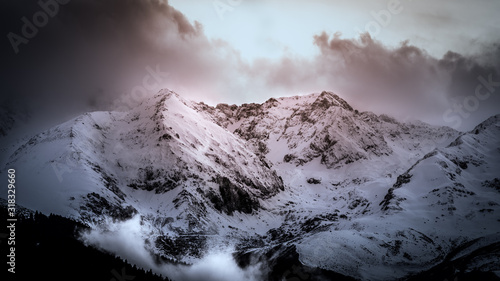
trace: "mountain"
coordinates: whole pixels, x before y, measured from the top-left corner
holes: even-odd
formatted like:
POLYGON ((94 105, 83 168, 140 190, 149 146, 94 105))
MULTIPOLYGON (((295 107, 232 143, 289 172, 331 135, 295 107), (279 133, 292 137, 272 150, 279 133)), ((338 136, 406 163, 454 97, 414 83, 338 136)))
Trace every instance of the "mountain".
POLYGON ((42 176, 30 179, 20 176, 20 184, 39 187, 35 190, 26 191, 21 198, 26 198, 25 205, 41 211, 59 213, 86 220, 93 220, 101 215, 110 215, 119 218, 128 218, 142 208, 136 203, 147 199, 149 208, 160 208, 164 202, 175 202, 175 209, 184 209, 184 214, 175 214, 207 229, 212 226, 189 216, 198 217, 206 212, 207 202, 222 213, 231 214, 235 211, 250 214, 260 207, 258 199, 265 199, 283 189, 282 179, 270 168, 266 160, 255 155, 243 141, 224 129, 206 120, 175 93, 164 92, 130 112, 96 112, 85 114, 33 137, 12 154, 6 166, 40 172, 42 176))
MULTIPOLYGON (((418 121, 402 123, 389 116, 357 111, 336 94, 325 92, 293 97, 272 98, 261 104, 226 105, 211 106, 186 100, 170 90, 164 90, 129 112, 94 112, 85 114, 34 136, 26 142, 19 143, 4 165, 17 170, 19 204, 39 211, 66 216, 95 229, 110 228, 110 221, 130 221, 138 216, 140 223, 140 237, 150 253, 178 262, 194 263, 215 248, 233 245, 235 258, 241 267, 253 266, 250 261, 260 261, 260 269, 270 281, 294 278, 286 266, 293 264, 302 274, 324 278, 375 280, 410 278, 460 260, 459 272, 451 272, 444 278, 498 271, 499 220, 495 214, 499 212, 500 124, 499 115, 490 118, 470 132, 462 133, 447 127, 432 126, 418 121)), ((127 258, 127 252, 117 252, 127 258)))
POLYGON ((447 127, 435 127, 422 123, 401 124, 391 117, 384 115, 378 116, 369 112, 360 113, 335 94, 328 92, 323 92, 319 94, 276 99, 272 98, 262 104, 244 104, 240 107, 221 104, 217 105, 215 109, 205 106, 201 107, 213 116, 214 121, 250 143, 258 153, 265 155, 273 163, 290 163, 296 166, 301 166, 316 159, 327 168, 339 168, 359 160, 372 160, 387 156, 393 157, 398 156, 408 157, 408 152, 422 153, 432 148, 428 145, 446 142, 457 135, 456 131, 447 127))
MULTIPOLYGON (((460 135, 447 146, 434 149, 416 161, 405 171, 396 177, 384 195, 373 190, 377 185, 372 182, 360 185, 347 193, 360 194, 365 198, 357 201, 373 207, 362 216, 348 216, 346 221, 335 221, 324 229, 299 243, 299 252, 305 264, 316 264, 350 276, 365 280, 397 279, 433 266, 447 259, 452 261, 467 256, 465 260, 446 278, 453 279, 459 274, 475 271, 483 271, 487 272, 497 270, 500 222, 495 214, 499 211, 498 177, 500 153, 500 116, 496 115, 481 124, 474 130, 460 135), (477 251, 480 249, 489 249, 488 253, 477 251), (323 253, 337 253, 333 256, 323 253)), ((352 203, 347 209, 357 205, 352 203)))

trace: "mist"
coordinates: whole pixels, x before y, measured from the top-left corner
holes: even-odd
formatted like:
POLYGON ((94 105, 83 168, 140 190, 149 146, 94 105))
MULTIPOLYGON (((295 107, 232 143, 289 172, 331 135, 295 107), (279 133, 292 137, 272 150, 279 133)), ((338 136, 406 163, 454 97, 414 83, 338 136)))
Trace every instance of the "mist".
POLYGON ((216 281, 232 281, 236 280, 249 281, 255 281, 262 280, 263 273, 262 269, 265 268, 259 263, 255 263, 243 269, 238 266, 232 255, 234 248, 230 246, 224 247, 215 247, 206 252, 201 259, 194 261, 192 265, 176 265, 159 263, 154 259, 150 250, 151 245, 147 245, 145 241, 152 229, 141 221, 140 215, 137 215, 126 221, 113 221, 110 219, 105 223, 95 227, 94 229, 80 233, 80 238, 85 244, 114 254, 146 270, 151 269, 154 273, 162 275, 176 281, 195 281, 199 280, 216 281))
MULTIPOLYGON (((473 51, 449 50, 440 58, 405 38, 397 38, 398 44, 388 43, 369 33, 362 33, 352 39, 335 30, 336 23, 332 18, 331 28, 295 40, 309 42, 317 51, 315 55, 307 56, 286 52, 276 58, 246 58, 224 38, 207 37, 204 30, 204 23, 189 18, 166 1, 158 0, 135 1, 131 0, 49 1, 43 3, 58 3, 53 15, 28 39, 24 34, 26 21, 33 22, 36 14, 44 9, 39 3, 25 0, 1 2, 2 10, 8 12, 3 19, 5 23, 0 28, 3 33, 10 36, 1 42, 2 57, 2 107, 42 123, 57 124, 88 111, 105 110, 126 110, 134 107, 163 88, 170 88, 186 98, 209 104, 263 102, 271 97, 302 95, 325 90, 335 92, 357 109, 392 115, 401 120, 418 119, 432 124, 449 126, 461 130, 469 130, 489 116, 500 113, 500 96, 497 91, 500 78, 500 37, 493 35, 486 40, 475 40, 473 51), (23 41, 11 41, 12 34, 27 39, 23 41), (482 87, 478 96, 477 87, 482 87)), ((421 14, 413 20, 412 25, 428 26, 427 18, 421 14)))

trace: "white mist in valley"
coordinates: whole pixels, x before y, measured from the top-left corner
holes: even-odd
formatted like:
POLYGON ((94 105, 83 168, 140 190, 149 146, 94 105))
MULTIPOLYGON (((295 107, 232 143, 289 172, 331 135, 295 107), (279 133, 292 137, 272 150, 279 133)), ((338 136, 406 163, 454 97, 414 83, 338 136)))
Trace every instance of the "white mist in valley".
POLYGON ((89 231, 81 232, 81 239, 86 244, 112 253, 122 258, 135 265, 162 275, 176 281, 193 281, 197 280, 216 281, 231 281, 235 280, 250 281, 254 281, 261 280, 262 273, 260 264, 253 264, 243 269, 238 266, 232 255, 234 249, 230 247, 214 249, 208 252, 200 259, 196 261, 191 265, 182 265, 158 264, 154 259, 145 241, 147 234, 150 230, 149 227, 143 224, 139 215, 136 215, 130 220, 118 222, 111 220, 89 231))

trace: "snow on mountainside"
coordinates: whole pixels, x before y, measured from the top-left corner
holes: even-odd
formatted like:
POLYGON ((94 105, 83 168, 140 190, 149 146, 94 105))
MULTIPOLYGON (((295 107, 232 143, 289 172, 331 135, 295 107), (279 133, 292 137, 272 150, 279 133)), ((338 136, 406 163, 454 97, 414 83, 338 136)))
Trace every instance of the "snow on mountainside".
POLYGON ((240 139, 212 122, 206 121, 182 99, 172 92, 163 92, 129 113, 105 112, 89 113, 33 137, 12 155, 6 165, 40 173, 38 177, 21 177, 20 181, 26 180, 25 185, 35 188, 19 197, 26 199, 25 205, 42 211, 59 213, 91 219, 96 214, 106 214, 128 217, 146 204, 136 199, 146 195, 149 208, 159 209, 164 202, 175 202, 175 208, 189 210, 185 217, 191 224, 204 224, 198 218, 209 205, 224 213, 230 214, 236 211, 251 213, 259 208, 259 201, 275 194, 283 188, 282 180, 270 169, 265 161, 252 153, 240 139))
POLYGON ((264 104, 220 105, 214 107, 185 100, 167 89, 129 112, 98 112, 88 113, 39 134, 19 146, 5 166, 16 168, 19 180, 18 203, 37 210, 70 216, 96 227, 105 226, 109 218, 126 220, 139 213, 143 236, 152 252, 171 259, 189 262, 201 257, 216 243, 234 243, 240 256, 255 255, 257 260, 268 257, 268 264, 279 264, 280 258, 294 253, 299 264, 365 280, 383 280, 401 278, 429 269, 446 260, 466 256, 474 262, 462 263, 463 270, 500 270, 490 259, 469 256, 476 249, 497 243, 500 232, 498 217, 500 198, 499 188, 500 128, 499 116, 492 117, 470 132, 461 133, 449 128, 433 126, 420 122, 401 123, 388 116, 357 111, 337 95, 328 92, 267 100, 264 104))
POLYGON ((378 116, 369 112, 360 113, 335 94, 328 92, 323 92, 319 94, 312 94, 307 96, 271 99, 263 104, 245 104, 239 107, 220 104, 214 109, 202 104, 198 106, 211 113, 215 121, 254 145, 257 152, 267 156, 274 163, 291 163, 299 167, 319 157, 320 163, 329 168, 338 168, 355 161, 397 154, 402 150, 406 158, 409 151, 416 151, 420 152, 431 149, 428 145, 433 143, 443 143, 457 136, 457 132, 450 128, 444 127, 435 127, 422 123, 401 124, 392 118, 384 115, 378 116))
MULTIPOLYGON (((498 259, 500 255, 497 249, 500 242, 500 221, 497 214, 500 210, 499 178, 500 164, 500 114, 484 122, 473 131, 461 135, 447 147, 435 149, 417 161, 406 171, 398 176, 381 201, 374 207, 381 208, 368 215, 354 217, 348 222, 335 223, 301 242, 298 250, 305 263, 319 265, 344 274, 367 280, 377 279, 399 278, 423 269, 429 268, 442 261, 450 253, 455 252, 455 256, 447 257, 453 260, 484 247, 493 251, 492 257, 471 256, 457 268, 457 272, 465 272, 474 270, 491 271, 498 270, 498 259), (321 250, 313 246, 318 244, 323 246, 321 250), (336 255, 322 255, 334 251, 336 255)), ((364 191, 368 188, 361 185, 356 189, 364 191)), ((369 202, 376 203, 377 199, 372 198, 369 202)))

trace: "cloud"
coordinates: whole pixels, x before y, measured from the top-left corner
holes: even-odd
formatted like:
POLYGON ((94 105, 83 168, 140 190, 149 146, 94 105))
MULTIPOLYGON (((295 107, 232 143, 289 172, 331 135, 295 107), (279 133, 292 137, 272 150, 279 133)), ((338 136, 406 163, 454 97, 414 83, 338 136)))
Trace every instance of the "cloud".
MULTIPOLYGON (((134 106, 144 98, 162 88, 170 88, 189 98, 213 104, 220 102, 232 103, 261 102, 271 97, 301 94, 330 90, 336 92, 358 109, 423 120, 437 124, 454 126, 461 129, 467 129, 493 114, 498 113, 500 94, 492 92, 486 101, 480 100, 477 107, 471 97, 480 83, 479 77, 499 81, 500 49, 498 43, 477 42, 478 52, 471 54, 462 54, 450 51, 441 58, 434 57, 406 40, 396 46, 388 46, 364 33, 358 38, 343 38, 340 33, 320 33, 307 39, 319 50, 316 56, 306 57, 285 53, 281 59, 257 59, 250 61, 242 59, 239 52, 222 39, 210 39, 205 36, 202 23, 192 22, 166 1, 158 0, 72 0, 65 4, 60 4, 58 10, 28 43, 18 45, 19 53, 15 54, 10 40, 4 40, 1 46, 4 55, 2 73, 2 104, 16 104, 32 115, 34 119, 52 119, 61 122, 72 116, 91 110, 106 110, 134 106), (470 111, 459 112, 457 108, 468 102, 470 111), (162 74, 151 77, 151 69, 162 74)), ((23 16, 32 21, 34 15, 42 9, 37 3, 25 0, 2 2, 2 9, 9 12, 1 29, 4 34, 12 32, 22 36, 23 16)), ((490 42, 500 42, 497 38, 492 37, 490 42)))
POLYGON ((169 268, 171 275, 175 280, 184 281, 206 280, 209 281, 231 281, 235 280, 252 281, 263 280, 260 264, 255 264, 243 269, 239 268, 232 256, 230 248, 219 252, 214 252, 207 255, 200 260, 189 267, 179 267, 175 269, 169 268))
POLYGON ((480 53, 467 56, 449 51, 441 58, 436 58, 430 55, 423 49, 413 45, 408 41, 402 41, 397 47, 389 47, 371 37, 367 32, 356 39, 342 39, 340 33, 336 33, 331 36, 325 32, 314 36, 314 42, 320 52, 316 57, 308 60, 300 58, 283 58, 280 62, 260 61, 247 70, 253 80, 262 80, 268 89, 283 87, 289 91, 320 91, 324 89, 336 91, 356 108, 394 115, 404 119, 419 119, 436 124, 452 126, 458 129, 468 129, 481 120, 499 112, 500 97, 494 93, 496 87, 492 88, 487 102, 478 99, 476 106, 474 98, 477 87, 482 84, 483 79, 500 82, 500 54, 498 44, 485 45, 480 53), (457 105, 465 108, 465 117, 456 109, 457 105))
POLYGON ((138 215, 127 221, 121 222, 114 222, 109 219, 106 223, 106 228, 97 228, 87 232, 81 233, 81 240, 87 245, 91 245, 98 248, 118 255, 143 268, 154 268, 155 264, 151 255, 146 248, 145 239, 143 236, 142 226, 140 224, 140 216, 138 215))
MULTIPOLYGON (((12 44, 7 40, 2 41, 2 53, 5 57, 2 69, 3 82, 2 93, 2 102, 10 101, 21 105, 26 110, 40 116, 53 112, 59 119, 64 114, 76 114, 89 110, 99 110, 108 109, 124 95, 130 95, 133 89, 144 84, 145 77, 150 74, 146 68, 159 68, 162 72, 171 74, 168 78, 164 77, 152 87, 148 87, 149 92, 154 93, 162 87, 183 89, 183 85, 189 85, 191 89, 204 90, 209 81, 223 81, 224 69, 217 69, 232 52, 225 54, 224 42, 211 42, 204 36, 202 25, 197 22, 192 23, 180 12, 169 5, 167 1, 155 0, 136 1, 130 0, 94 0, 88 1, 72 0, 65 4, 59 4, 55 15, 49 18, 47 24, 37 28, 37 35, 22 43, 12 44)), ((24 21, 20 20, 24 17, 32 23, 36 14, 44 10, 33 1, 2 2, 2 10, 9 11, 10 16, 4 21, 8 24, 2 26, 3 35, 12 33, 23 38, 24 21)), ((213 87, 206 87, 209 93, 213 87)))
POLYGON ((215 250, 211 249, 200 259, 196 260, 192 265, 175 265, 159 263, 154 259, 151 253, 151 245, 146 245, 145 241, 146 237, 150 240, 153 230, 137 215, 130 220, 119 222, 109 220, 105 223, 87 232, 81 233, 81 239, 84 243, 115 254, 142 268, 147 270, 152 269, 154 272, 178 281, 195 281, 199 280, 214 281, 231 281, 235 280, 248 281, 253 281, 262 280, 262 268, 260 263, 253 264, 243 269, 237 265, 232 255, 233 250, 231 247, 215 250))

